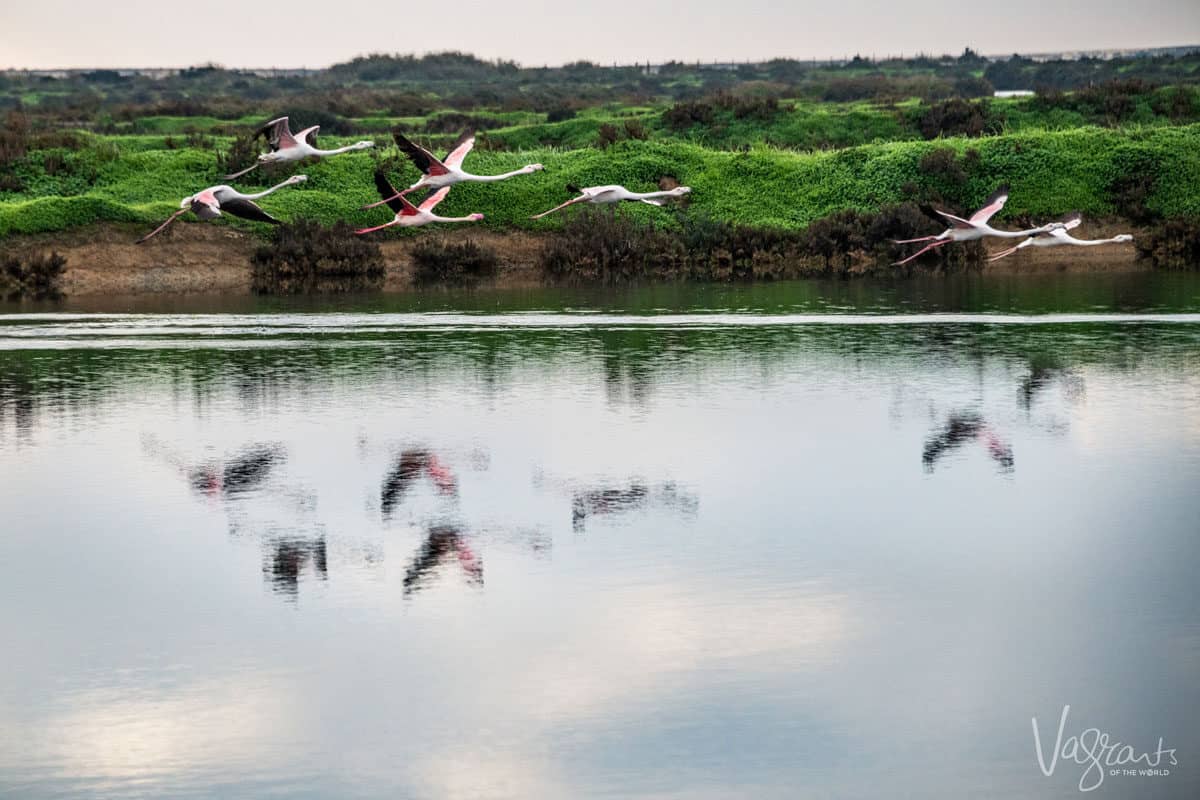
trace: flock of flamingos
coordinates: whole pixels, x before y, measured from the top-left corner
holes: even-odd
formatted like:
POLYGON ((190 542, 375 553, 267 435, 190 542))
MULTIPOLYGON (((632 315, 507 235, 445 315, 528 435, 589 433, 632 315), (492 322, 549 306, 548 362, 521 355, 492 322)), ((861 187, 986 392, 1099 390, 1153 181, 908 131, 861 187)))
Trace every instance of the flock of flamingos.
MULTIPOLYGON (((393 226, 413 227, 436 223, 475 222, 485 217, 479 212, 462 217, 442 217, 434 209, 445 199, 453 185, 463 182, 494 182, 543 170, 542 164, 530 164, 508 173, 486 176, 466 172, 461 165, 475 144, 474 132, 464 132, 441 160, 397 131, 392 134, 397 146, 421 172, 421 178, 405 190, 396 190, 384 172, 377 170, 373 177, 382 200, 363 207, 367 209, 386 204, 395 216, 391 221, 355 231, 361 235, 393 226), (407 199, 407 195, 421 189, 430 191, 416 206, 407 199)), ((894 265, 904 265, 927 252, 953 242, 968 242, 988 237, 1023 240, 1012 247, 989 256, 991 262, 1028 247, 1091 246, 1132 241, 1132 236, 1124 233, 1107 239, 1079 240, 1068 233, 1083 221, 1077 211, 1048 224, 1016 232, 991 228, 989 220, 1004 207, 1010 193, 1006 184, 995 191, 982 208, 966 219, 932 207, 923 207, 927 214, 950 226, 940 234, 894 242, 898 244, 924 243, 924 247, 894 265)), ((281 221, 268 214, 254 202, 280 189, 306 181, 306 175, 296 175, 259 193, 245 194, 225 184, 209 187, 180 201, 180 209, 150 233, 138 240, 139 245, 162 231, 189 210, 202 220, 212 220, 226 213, 246 219, 278 225, 281 221)), ((265 137, 270 149, 249 167, 224 177, 232 181, 262 165, 314 160, 373 147, 375 142, 364 141, 332 150, 317 149, 314 138, 320 126, 309 127, 296 134, 291 133, 288 116, 267 122, 254 135, 265 137)), ((662 191, 633 192, 618 184, 580 188, 568 184, 567 189, 578 196, 531 218, 538 219, 577 203, 612 204, 628 200, 661 206, 692 191, 687 185, 662 191)))

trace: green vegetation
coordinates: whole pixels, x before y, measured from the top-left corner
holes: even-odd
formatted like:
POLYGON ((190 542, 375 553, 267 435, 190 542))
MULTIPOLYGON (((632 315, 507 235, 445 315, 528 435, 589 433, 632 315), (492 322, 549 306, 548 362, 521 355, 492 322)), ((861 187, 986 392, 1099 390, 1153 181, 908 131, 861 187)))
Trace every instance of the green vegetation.
MULTIPOLYGON (((561 216, 534 222, 527 218, 567 199, 566 184, 589 185, 619 183, 645 190, 669 175, 693 187, 691 210, 724 222, 792 230, 844 209, 871 210, 884 204, 916 199, 939 199, 964 209, 976 205, 1001 182, 1014 189, 1004 217, 1057 215, 1070 208, 1092 215, 1121 215, 1119 188, 1131 183, 1148 188, 1140 203, 1156 216, 1200 215, 1200 124, 1186 126, 1115 130, 1094 128, 867 145, 826 152, 797 152, 762 146, 743 152, 720 151, 685 142, 621 141, 606 150, 477 151, 470 158, 470 168, 482 174, 512 170, 532 161, 545 163, 545 171, 495 184, 457 186, 442 208, 447 214, 486 213, 485 225, 495 228, 553 229, 561 226, 561 216), (929 162, 930 153, 952 152, 950 176, 929 162)), ((47 151, 24 159, 15 173, 27 189, 0 194, 0 235, 49 231, 100 221, 155 223, 177 209, 179 199, 220 180, 214 152, 195 149, 124 149, 123 137, 92 136, 80 149, 47 151), (52 173, 46 165, 53 154, 62 162, 52 173)), ((265 208, 284 219, 307 218, 329 224, 345 219, 357 224, 386 220, 387 210, 358 211, 357 207, 376 199, 370 173, 381 160, 393 166, 396 183, 416 178, 416 171, 391 154, 349 154, 304 167, 310 182, 262 201, 265 208)), ((649 207, 628 207, 634 217, 667 223, 672 217, 649 207)))
MULTIPOLYGON (((537 160, 546 171, 495 184, 457 186, 441 210, 450 215, 483 212, 485 228, 562 232, 578 209, 535 222, 528 218, 567 199, 565 186, 621 183, 644 191, 669 178, 694 187, 685 211, 628 205, 620 211, 653 238, 661 229, 688 240, 686 262, 694 264, 701 239, 711 251, 733 246, 751 229, 786 234, 808 231, 801 252, 829 259, 814 222, 833 227, 838 243, 888 257, 877 232, 881 224, 897 235, 929 233, 932 223, 894 208, 929 200, 969 210, 1002 182, 1013 188, 1003 221, 1026 223, 1078 209, 1090 217, 1120 217, 1143 227, 1200 216, 1200 54, 1119 59, 1036 62, 1018 57, 994 63, 967 50, 962 56, 821 64, 781 60, 752 65, 682 65, 608 68, 582 63, 547 70, 451 53, 421 57, 376 55, 310 73, 269 76, 205 66, 158 78, 101 71, 56 78, 9 72, 0 78, 0 157, 0 237, 57 230, 103 221, 152 226, 177 209, 180 200, 252 160, 257 149, 245 136, 265 119, 286 114, 298 125, 321 124, 321 146, 334 147, 369 135, 379 147, 294 169, 258 169, 238 182, 246 187, 271 185, 295 170, 308 173, 310 182, 262 201, 265 209, 285 220, 373 225, 387 219, 387 209, 357 210, 376 199, 370 173, 383 167, 400 186, 417 175, 391 144, 389 132, 399 128, 435 149, 445 148, 464 127, 482 132, 467 167, 481 174, 504 172, 537 160), (993 88, 1037 88, 1032 97, 991 98, 993 88)), ((429 279, 451 278, 446 252, 426 252, 429 279)), ((374 237, 426 236, 428 232, 392 229, 374 237)), ((217 223, 264 231, 266 227, 225 218, 217 223)), ((763 252, 797 252, 774 241, 763 252)))

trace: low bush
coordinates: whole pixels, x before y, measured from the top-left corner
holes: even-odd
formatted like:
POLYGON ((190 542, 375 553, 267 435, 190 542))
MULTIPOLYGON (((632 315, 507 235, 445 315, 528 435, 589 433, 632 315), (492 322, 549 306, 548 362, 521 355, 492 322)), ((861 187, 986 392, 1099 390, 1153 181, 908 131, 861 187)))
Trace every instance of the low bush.
POLYGON ((289 294, 293 293, 362 291, 380 289, 386 273, 379 245, 354 235, 352 226, 340 222, 329 228, 309 220, 301 219, 293 223, 279 226, 274 230, 270 244, 261 245, 252 256, 252 291, 261 294, 289 294))
MULTIPOLYGON (((565 224, 560 235, 542 251, 541 268, 551 279, 574 283, 622 283, 644 279, 655 280, 695 279, 717 281, 775 280, 805 276, 845 276, 870 273, 886 274, 896 269, 893 265, 921 245, 896 245, 893 241, 938 233, 944 228, 923 214, 914 203, 885 206, 876 212, 844 211, 816 220, 800 232, 731 224, 707 216, 678 213, 673 227, 665 228, 639 221, 617 209, 586 209, 565 224)), ((978 242, 939 249, 907 268, 953 272, 982 266, 984 253, 978 242)))
POLYGON ((7 255, 0 259, 0 295, 9 300, 22 299, 56 299, 62 296, 60 285, 67 259, 55 251, 49 254, 39 254, 22 259, 14 255, 7 255))
POLYGON ((415 282, 425 284, 440 283, 460 285, 472 283, 495 275, 499 265, 499 257, 493 249, 478 244, 471 240, 455 244, 442 239, 427 238, 422 240, 412 251, 415 282))
POLYGON ((1189 218, 1174 218, 1166 221, 1136 238, 1135 243, 1139 258, 1150 259, 1156 268, 1174 270, 1200 270, 1200 216, 1189 218))

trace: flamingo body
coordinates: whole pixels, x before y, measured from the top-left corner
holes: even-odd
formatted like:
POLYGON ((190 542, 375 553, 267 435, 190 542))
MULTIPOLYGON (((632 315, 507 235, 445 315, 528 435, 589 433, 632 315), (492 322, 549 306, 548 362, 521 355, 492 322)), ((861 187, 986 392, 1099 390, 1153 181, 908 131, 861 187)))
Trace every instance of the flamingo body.
POLYGON ((670 199, 683 197, 691 192, 690 186, 679 186, 669 190, 640 193, 631 191, 621 185, 610 185, 579 188, 568 184, 568 191, 576 192, 579 196, 545 212, 533 216, 532 219, 538 219, 549 215, 569 206, 582 203, 596 204, 600 205, 618 203, 624 201, 641 202, 657 206, 664 206, 670 199))
POLYGON ((362 208, 370 208, 384 204, 393 199, 423 188, 437 191, 464 182, 496 182, 520 175, 536 172, 545 168, 538 162, 510 172, 487 176, 476 175, 465 171, 461 165, 474 146, 476 138, 473 132, 465 131, 454 144, 451 149, 443 159, 439 159, 429 150, 414 143, 399 132, 393 132, 393 137, 398 147, 422 173, 422 177, 410 187, 362 208))
POLYGON ((382 171, 376 171, 375 176, 376 187, 383 200, 395 214, 393 221, 376 226, 357 230, 356 233, 361 235, 392 226, 417 227, 433 223, 447 223, 470 222, 482 220, 485 215, 477 213, 462 217, 443 217, 433 213, 436 206, 442 202, 451 190, 449 186, 443 187, 427 197, 418 206, 414 206, 402 193, 398 193, 382 171))
POLYGON ((266 138, 270 150, 266 153, 260 154, 255 164, 243 170, 224 176, 227 181, 241 176, 264 164, 276 164, 323 158, 347 152, 362 150, 374 147, 374 141, 361 141, 351 145, 330 150, 319 149, 315 144, 315 137, 321 126, 312 126, 303 130, 298 134, 291 134, 289 123, 289 118, 285 116, 268 122, 255 133, 255 137, 262 136, 266 138))
POLYGON ((227 185, 219 185, 207 188, 181 200, 179 209, 157 228, 136 242, 140 244, 156 235, 166 228, 180 216, 190 211, 200 219, 206 221, 213 220, 227 213, 244 219, 278 225, 282 222, 268 214, 254 202, 284 187, 301 183, 307 180, 306 175, 296 175, 279 184, 261 192, 250 194, 243 193, 227 185))
POLYGON ((1082 218, 1078 211, 1067 215, 1060 220, 1062 226, 1030 237, 1012 247, 995 254, 989 258, 989 262, 998 260, 1018 251, 1030 246, 1039 248, 1061 246, 1097 246, 1106 244, 1130 242, 1134 238, 1129 234, 1120 234, 1106 239, 1090 240, 1084 240, 1073 237, 1068 232, 1081 224, 1082 218))
POLYGON ((895 244, 926 242, 930 243, 912 255, 893 264, 897 266, 908 263, 928 251, 953 242, 966 242, 978 240, 986 237, 1005 238, 1019 238, 1040 234, 1063 226, 1060 222, 1021 231, 1006 231, 993 228, 988 224, 991 218, 1003 208, 1009 196, 1009 187, 1005 185, 1000 187, 989 197, 984 206, 968 218, 963 218, 938 209, 927 206, 921 207, 924 212, 935 219, 949 221, 950 226, 939 235, 920 237, 915 239, 894 241, 895 244))

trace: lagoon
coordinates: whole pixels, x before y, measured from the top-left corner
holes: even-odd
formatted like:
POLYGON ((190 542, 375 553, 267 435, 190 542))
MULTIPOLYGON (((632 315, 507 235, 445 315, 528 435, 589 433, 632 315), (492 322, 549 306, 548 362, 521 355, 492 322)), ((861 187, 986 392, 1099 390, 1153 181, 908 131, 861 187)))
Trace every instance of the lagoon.
POLYGON ((9 567, 0 588, 0 795, 19 797, 946 797, 1076 797, 1084 766, 1061 759, 1050 777, 1040 769, 1030 721, 1037 716, 1049 752, 1064 705, 1071 705, 1069 736, 1094 726, 1142 752, 1174 747, 1179 761, 1166 776, 1108 777, 1090 796, 1184 798, 1198 795, 1200 539, 1200 279, 1192 275, 1137 274, 994 279, 438 293, 320 299, 139 298, 6 308, 0 319, 0 559, 9 567))

